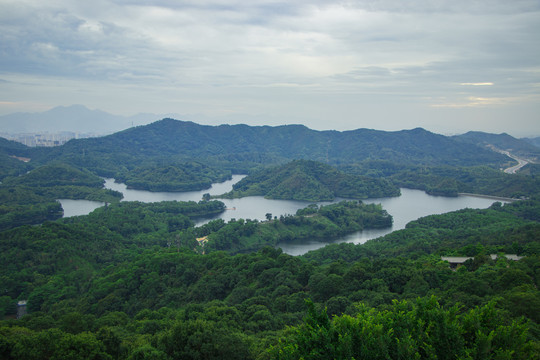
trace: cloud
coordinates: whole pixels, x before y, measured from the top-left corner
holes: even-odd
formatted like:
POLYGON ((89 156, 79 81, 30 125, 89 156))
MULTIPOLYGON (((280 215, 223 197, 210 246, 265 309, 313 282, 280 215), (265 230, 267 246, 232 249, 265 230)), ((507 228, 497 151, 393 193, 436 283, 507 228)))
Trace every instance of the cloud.
POLYGON ((501 105, 507 103, 513 99, 498 98, 476 97, 469 97, 465 101, 458 103, 443 103, 430 105, 433 107, 438 108, 459 108, 480 107, 497 105, 501 105))
POLYGON ((485 108, 496 104, 484 99, 527 99, 537 92, 540 81, 540 52, 537 37, 540 32, 540 4, 535 0, 426 1, 370 0, 346 2, 257 0, 248 2, 237 0, 204 0, 196 1, 148 0, 40 1, 34 0, 18 1, 4 0, 0 5, 0 75, 10 83, 0 87, 0 98, 9 101, 58 104, 73 98, 73 102, 124 114, 136 111, 210 113, 211 109, 227 106, 244 111, 243 116, 274 113, 280 119, 298 118, 322 122, 323 114, 339 113, 342 127, 355 128, 358 114, 386 121, 398 128, 401 124, 359 104, 391 104, 396 108, 408 109, 411 103, 420 104, 414 119, 422 119, 421 108, 485 108), (433 99, 447 99, 433 105, 433 99))
POLYGON ((469 82, 467 83, 460 83, 460 85, 465 86, 492 86, 495 84, 491 82, 481 82, 473 83, 469 82))

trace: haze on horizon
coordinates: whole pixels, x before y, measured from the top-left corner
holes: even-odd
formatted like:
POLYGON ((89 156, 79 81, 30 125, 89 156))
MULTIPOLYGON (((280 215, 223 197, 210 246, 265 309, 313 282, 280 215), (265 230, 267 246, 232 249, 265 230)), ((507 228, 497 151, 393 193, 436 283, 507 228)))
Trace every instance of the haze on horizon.
POLYGON ((72 1, 0 0, 0 115, 16 112, 41 112, 60 105, 83 104, 87 107, 125 116, 140 113, 182 113, 182 118, 203 124, 242 123, 253 125, 303 124, 316 130, 369 128, 388 130, 421 127, 434 132, 448 134, 477 130, 495 133, 506 132, 517 137, 540 136, 540 2, 533 0, 481 0, 427 1, 373 0, 340 2, 256 0, 249 2, 234 0, 169 1, 121 0, 72 1))

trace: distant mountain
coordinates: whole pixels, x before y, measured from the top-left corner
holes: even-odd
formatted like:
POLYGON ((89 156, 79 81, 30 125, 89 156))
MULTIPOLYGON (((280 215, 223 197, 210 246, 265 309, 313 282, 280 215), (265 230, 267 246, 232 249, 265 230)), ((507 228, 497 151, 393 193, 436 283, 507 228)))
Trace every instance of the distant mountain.
POLYGON ((530 158, 540 158, 540 148, 537 147, 523 139, 517 139, 506 133, 498 134, 494 134, 472 131, 461 135, 455 136, 453 138, 459 141, 486 147, 491 145, 496 147, 498 149, 508 151, 514 155, 530 158))
POLYGON ((363 129, 342 132, 334 131, 316 131, 301 125, 290 125, 273 127, 265 126, 231 125, 210 126, 169 119, 164 119, 148 125, 132 128, 104 137, 69 141, 63 146, 49 150, 48 157, 68 157, 73 159, 101 161, 105 158, 113 160, 118 159, 134 159, 138 162, 152 158, 176 159, 180 157, 199 158, 210 158, 221 161, 241 161, 262 159, 268 164, 268 157, 273 158, 275 162, 284 162, 295 159, 308 159, 336 165, 359 162, 370 159, 383 159, 397 163, 408 164, 473 166, 471 165, 499 164, 507 161, 507 157, 479 147, 473 144, 467 144, 442 135, 435 134, 420 128, 391 132, 363 129))
POLYGON ((11 133, 28 133, 51 132, 60 132, 65 131, 69 132, 99 134, 103 135, 120 131, 131 127, 133 124, 138 125, 147 124, 160 118, 159 115, 151 114, 140 114, 129 117, 115 115, 99 110, 91 110, 81 105, 72 105, 67 107, 61 106, 44 112, 36 113, 27 113, 21 112, 0 116, 0 126, 2 132, 11 133))
POLYGON ((268 198, 277 199, 315 201, 332 200, 337 197, 361 199, 381 197, 399 196, 400 192, 398 188, 389 181, 382 179, 376 179, 360 176, 345 174, 330 166, 322 163, 306 160, 297 160, 287 164, 262 170, 248 176, 233 186, 233 191, 224 195, 226 197, 264 196, 268 198))
POLYGON ((537 137, 533 138, 522 138, 521 140, 525 141, 526 142, 539 148, 540 148, 540 137, 537 137))

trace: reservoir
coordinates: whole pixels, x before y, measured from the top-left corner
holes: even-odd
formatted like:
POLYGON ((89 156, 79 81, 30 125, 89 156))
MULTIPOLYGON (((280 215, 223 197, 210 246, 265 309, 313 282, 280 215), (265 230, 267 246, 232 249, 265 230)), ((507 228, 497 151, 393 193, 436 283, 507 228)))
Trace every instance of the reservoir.
MULTIPOLYGON (((400 197, 372 199, 364 200, 365 203, 380 203, 387 212, 393 216, 394 222, 393 226, 387 229, 369 230, 358 232, 326 242, 310 241, 278 243, 285 253, 292 255, 300 255, 330 243, 351 242, 357 244, 385 235, 393 231, 403 229, 407 223, 420 217, 435 214, 439 214, 466 208, 487 208, 497 200, 469 196, 445 197, 428 195, 424 191, 407 189, 402 188, 400 197)), ((237 199, 220 199, 225 205, 228 210, 213 219, 221 219, 227 222, 232 219, 256 219, 261 221, 266 220, 267 212, 278 217, 282 215, 295 214, 297 210, 305 207, 312 203, 303 201, 281 200, 266 199, 260 196, 237 199)), ((158 201, 200 201, 205 193, 213 195, 219 195, 231 190, 233 184, 242 179, 245 175, 234 175, 231 180, 215 184, 210 189, 188 192, 153 192, 141 190, 127 189, 126 185, 121 183, 115 183, 113 179, 105 179, 105 187, 123 193, 124 197, 123 201, 160 202, 158 201)), ((64 217, 87 214, 104 203, 81 200, 59 200, 64 208, 64 217)), ((195 222, 197 226, 204 224, 212 219, 205 219, 195 222)), ((329 204, 329 202, 320 202, 319 205, 329 204)), ((341 200, 336 198, 335 202, 341 200)))
POLYGON ((70 217, 75 216, 86 215, 98 208, 106 204, 98 201, 82 200, 62 199, 58 199, 64 211, 64 217, 70 217))

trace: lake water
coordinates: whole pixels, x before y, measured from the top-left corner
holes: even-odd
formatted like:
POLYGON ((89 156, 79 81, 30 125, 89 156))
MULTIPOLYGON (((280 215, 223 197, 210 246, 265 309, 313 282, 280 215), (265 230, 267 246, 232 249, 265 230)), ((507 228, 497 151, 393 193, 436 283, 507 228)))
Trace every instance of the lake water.
POLYGON ((85 200, 58 199, 57 201, 59 202, 64 210, 64 214, 63 217, 68 217, 84 215, 88 214, 94 210, 104 205, 104 202, 85 200))
POLYGON ((382 229, 366 230, 354 233, 323 243, 316 241, 291 242, 277 244, 286 253, 292 255, 300 255, 312 250, 317 249, 329 243, 337 243, 348 242, 358 244, 364 243, 368 240, 383 236, 394 231, 404 229, 406 224, 421 217, 434 214, 440 214, 462 209, 467 208, 487 208, 496 200, 471 196, 445 197, 428 195, 424 191, 401 188, 401 197, 372 199, 364 200, 365 203, 380 203, 387 212, 393 216, 393 224, 392 228, 382 229))
MULTIPOLYGON (((351 234, 328 242, 309 241, 280 243, 278 246, 282 248, 284 252, 293 255, 300 255, 330 243, 350 242, 358 244, 377 237, 385 235, 393 231, 403 229, 407 223, 420 217, 435 214, 439 214, 466 208, 487 208, 496 200, 469 196, 447 197, 431 196, 420 190, 401 189, 402 196, 393 198, 368 199, 363 202, 368 203, 381 203, 384 209, 393 216, 394 222, 392 228, 377 230, 368 230, 351 234)), ((281 200, 271 200, 259 196, 237 199, 220 199, 225 203, 227 210, 213 219, 222 219, 226 221, 236 218, 265 220, 267 212, 277 217, 288 214, 295 214, 298 209, 306 207, 312 202, 281 200)), ((104 187, 124 193, 124 201, 158 202, 163 201, 200 201, 205 193, 216 195, 222 194, 232 189, 232 185, 242 179, 245 175, 234 175, 231 180, 213 185, 210 189, 190 192, 152 192, 140 190, 128 189, 125 184, 115 183, 113 179, 106 179, 104 187)), ((64 217, 87 214, 104 203, 75 200, 60 200, 64 209, 64 217), (64 204, 68 206, 67 210, 64 204)), ((212 219, 198 221, 196 225, 200 226, 212 219)), ((318 204, 327 204, 330 202, 322 202, 318 204)))

